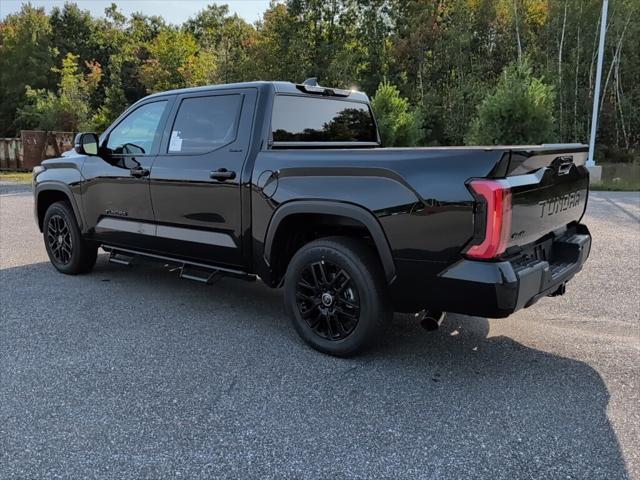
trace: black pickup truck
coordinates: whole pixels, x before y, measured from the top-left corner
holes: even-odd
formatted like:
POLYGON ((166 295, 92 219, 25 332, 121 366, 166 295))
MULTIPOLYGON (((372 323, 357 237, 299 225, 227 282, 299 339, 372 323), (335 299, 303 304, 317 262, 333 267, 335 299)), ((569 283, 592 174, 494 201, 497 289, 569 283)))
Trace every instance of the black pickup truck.
POLYGON ((450 312, 502 318, 544 297, 563 294, 566 282, 580 270, 590 251, 591 238, 587 227, 580 222, 586 207, 589 184, 585 146, 573 144, 554 145, 433 148, 383 148, 366 94, 322 87, 310 80, 301 85, 287 82, 250 82, 170 91, 146 97, 129 108, 99 138, 93 133, 78 134, 72 154, 46 161, 34 170, 35 215, 51 262, 61 273, 76 274, 90 271, 95 264, 98 246, 110 253, 111 261, 127 264, 142 256, 180 267, 182 277, 210 283, 222 275, 261 280, 271 287, 284 287, 285 306, 299 335, 314 348, 335 355, 350 355, 368 343, 393 312, 450 312))

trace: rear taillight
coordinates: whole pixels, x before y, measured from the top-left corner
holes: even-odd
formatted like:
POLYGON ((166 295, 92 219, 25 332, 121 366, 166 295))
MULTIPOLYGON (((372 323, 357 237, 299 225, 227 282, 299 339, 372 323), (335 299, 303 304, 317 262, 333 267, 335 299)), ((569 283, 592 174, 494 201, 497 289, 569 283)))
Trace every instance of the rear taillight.
POLYGON ((484 224, 484 237, 481 230, 476 241, 464 252, 466 256, 477 259, 490 259, 502 254, 506 249, 509 238, 511 226, 511 193, 508 183, 504 180, 477 179, 469 182, 469 186, 477 200, 480 208, 476 211, 476 221, 484 224))

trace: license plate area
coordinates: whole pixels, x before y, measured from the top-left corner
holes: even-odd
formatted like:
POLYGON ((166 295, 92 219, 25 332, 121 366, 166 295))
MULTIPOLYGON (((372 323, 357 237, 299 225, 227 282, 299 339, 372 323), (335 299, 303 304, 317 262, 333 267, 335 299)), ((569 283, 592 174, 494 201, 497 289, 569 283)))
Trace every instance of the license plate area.
POLYGON ((542 273, 541 277, 540 292, 550 288, 556 283, 563 281, 563 277, 572 272, 577 264, 582 264, 588 255, 591 241, 589 233, 584 225, 574 225, 559 237, 546 239, 537 243, 524 251, 520 257, 512 261, 513 268, 518 276, 524 276, 532 270, 538 270, 542 273))

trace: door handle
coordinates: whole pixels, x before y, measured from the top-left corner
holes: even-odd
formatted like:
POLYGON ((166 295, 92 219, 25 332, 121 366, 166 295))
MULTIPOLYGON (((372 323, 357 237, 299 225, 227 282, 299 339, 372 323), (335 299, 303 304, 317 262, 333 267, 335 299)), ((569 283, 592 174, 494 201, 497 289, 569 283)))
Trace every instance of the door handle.
POLYGON ((140 178, 148 176, 150 172, 148 169, 140 168, 135 168, 130 170, 131 177, 132 176, 138 178, 140 178))
POLYGON ((211 171, 209 175, 211 179, 222 181, 230 180, 236 178, 236 172, 228 170, 225 168, 220 168, 219 170, 211 171))

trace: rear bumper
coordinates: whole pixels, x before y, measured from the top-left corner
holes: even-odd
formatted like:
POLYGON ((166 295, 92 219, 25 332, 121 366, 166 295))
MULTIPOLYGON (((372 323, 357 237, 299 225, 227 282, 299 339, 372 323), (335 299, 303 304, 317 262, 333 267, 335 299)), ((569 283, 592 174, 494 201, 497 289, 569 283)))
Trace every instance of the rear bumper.
POLYGON ((542 297, 562 291, 564 284, 580 271, 590 252, 591 237, 586 226, 578 225, 575 229, 565 235, 554 240, 550 248, 551 255, 548 261, 526 256, 515 261, 487 262, 462 260, 454 264, 439 275, 438 289, 442 294, 439 310, 498 318, 505 317, 522 308, 529 307, 542 297))
POLYGON ((440 263, 396 261, 399 274, 396 282, 390 286, 396 312, 415 312, 424 308, 492 318, 502 318, 531 305, 544 296, 563 292, 564 284, 580 271, 590 252, 591 237, 586 225, 576 225, 560 237, 543 242, 529 252, 509 261, 476 261, 463 259, 445 268, 440 263))

